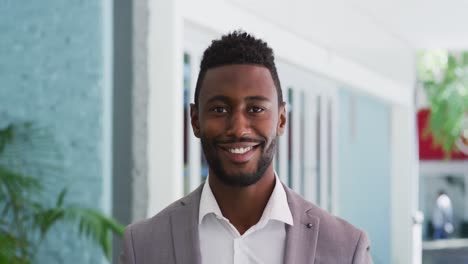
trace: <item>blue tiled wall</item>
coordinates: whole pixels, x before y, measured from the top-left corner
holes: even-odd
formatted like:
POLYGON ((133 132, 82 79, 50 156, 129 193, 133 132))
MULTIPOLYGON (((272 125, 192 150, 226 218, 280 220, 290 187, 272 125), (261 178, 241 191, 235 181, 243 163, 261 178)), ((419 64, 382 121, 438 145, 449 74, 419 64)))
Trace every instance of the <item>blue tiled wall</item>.
POLYGON ((338 203, 340 215, 369 234, 371 241, 371 251, 375 264, 390 264, 390 182, 391 157, 390 148, 390 114, 391 108, 383 102, 368 96, 352 94, 349 90, 341 89, 339 97, 340 106, 339 141, 339 171, 338 180, 339 196, 338 203))
MULTIPOLYGON (((24 0, 2 0, 0 4, 0 127, 12 121, 32 121, 34 125, 52 134, 53 144, 63 158, 54 162, 62 169, 44 171, 36 167, 36 174, 53 180, 53 187, 49 189, 49 196, 54 198, 62 186, 69 186, 68 202, 95 208, 102 207, 102 130, 103 84, 102 17, 102 2, 94 0, 73 0, 69 1, 57 0, 40 1, 24 0)), ((95 245, 86 240, 76 239, 76 232, 59 225, 44 243, 41 249, 37 263, 101 263, 102 255, 95 245)))

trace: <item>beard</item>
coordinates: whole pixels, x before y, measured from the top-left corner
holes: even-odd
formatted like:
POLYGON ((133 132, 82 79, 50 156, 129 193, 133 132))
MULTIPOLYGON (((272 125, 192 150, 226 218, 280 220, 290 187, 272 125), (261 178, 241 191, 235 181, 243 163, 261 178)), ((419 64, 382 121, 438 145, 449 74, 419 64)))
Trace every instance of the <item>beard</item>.
MULTIPOLYGON (((265 141, 261 144, 258 147, 261 152, 261 156, 257 162, 256 167, 253 172, 243 172, 241 171, 233 173, 227 172, 223 166, 220 157, 217 152, 220 151, 216 144, 220 142, 216 140, 210 140, 202 135, 200 138, 204 154, 210 168, 218 179, 227 186, 236 187, 246 187, 256 183, 264 176, 266 171, 271 164, 277 148, 277 141, 278 137, 275 137, 267 147, 265 141)), ((241 139, 229 143, 242 142, 253 142, 249 139, 241 139)))

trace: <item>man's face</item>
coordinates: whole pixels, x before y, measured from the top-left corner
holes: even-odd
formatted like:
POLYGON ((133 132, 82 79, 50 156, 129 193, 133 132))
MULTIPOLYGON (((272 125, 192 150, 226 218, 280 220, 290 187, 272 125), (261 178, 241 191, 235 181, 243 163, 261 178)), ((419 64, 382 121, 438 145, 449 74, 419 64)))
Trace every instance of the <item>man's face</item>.
POLYGON ((198 109, 193 104, 191 109, 192 125, 195 135, 200 138, 204 152, 212 174, 226 184, 232 186, 246 186, 256 183, 265 173, 268 169, 272 170, 272 161, 276 148, 277 137, 283 134, 286 122, 285 108, 283 102, 279 105, 275 86, 269 70, 263 66, 238 64, 218 67, 208 70, 205 75, 200 92, 198 109))

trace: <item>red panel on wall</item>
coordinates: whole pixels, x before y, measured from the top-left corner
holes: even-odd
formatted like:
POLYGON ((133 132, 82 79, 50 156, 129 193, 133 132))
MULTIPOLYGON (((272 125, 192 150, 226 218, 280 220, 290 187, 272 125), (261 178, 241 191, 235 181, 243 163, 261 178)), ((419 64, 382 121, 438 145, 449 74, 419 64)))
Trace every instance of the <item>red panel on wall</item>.
MULTIPOLYGON (((433 147, 433 138, 432 134, 428 134, 425 138, 424 135, 425 129, 428 124, 429 120, 430 110, 428 109, 422 109, 418 111, 417 118, 418 125, 419 147, 419 160, 444 160, 445 156, 443 152, 442 147, 433 147)), ((457 152, 453 152, 450 159, 453 160, 461 160, 468 159, 468 155, 466 155, 458 151, 457 152)))

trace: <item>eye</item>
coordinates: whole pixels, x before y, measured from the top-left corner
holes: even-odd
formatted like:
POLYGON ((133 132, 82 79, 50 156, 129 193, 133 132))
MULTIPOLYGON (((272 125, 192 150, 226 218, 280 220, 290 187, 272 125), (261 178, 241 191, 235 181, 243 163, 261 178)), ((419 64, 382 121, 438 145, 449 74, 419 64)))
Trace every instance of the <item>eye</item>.
POLYGON ((249 108, 248 112, 253 113, 260 113, 264 111, 264 108, 256 106, 252 106, 254 107, 250 107, 250 110, 249 108))
POLYGON ((218 106, 220 107, 215 107, 211 108, 211 111, 217 113, 226 113, 227 111, 228 110, 224 107, 218 106))

